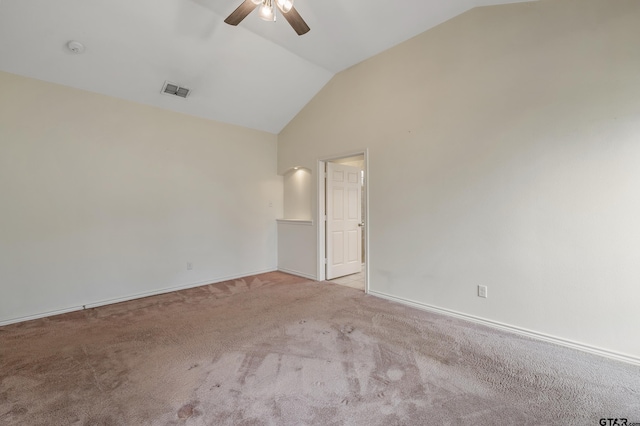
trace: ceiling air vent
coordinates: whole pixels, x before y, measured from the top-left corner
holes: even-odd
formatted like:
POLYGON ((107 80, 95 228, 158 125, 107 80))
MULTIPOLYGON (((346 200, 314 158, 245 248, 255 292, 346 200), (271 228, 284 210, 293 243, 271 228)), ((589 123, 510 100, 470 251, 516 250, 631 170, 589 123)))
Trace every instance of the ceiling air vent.
POLYGON ((171 82, 165 81, 161 93, 169 95, 172 95, 180 97, 185 98, 189 95, 190 89, 183 87, 171 82))

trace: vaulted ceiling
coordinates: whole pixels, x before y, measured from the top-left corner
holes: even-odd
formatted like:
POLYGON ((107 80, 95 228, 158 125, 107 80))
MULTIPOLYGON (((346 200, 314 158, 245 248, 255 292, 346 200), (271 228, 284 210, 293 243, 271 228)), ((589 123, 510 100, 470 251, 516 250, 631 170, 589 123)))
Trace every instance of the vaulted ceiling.
POLYGON ((255 10, 236 28, 222 22, 243 0, 0 0, 0 70, 214 120, 274 133, 278 133, 323 86, 337 73, 474 7, 523 1, 515 0, 295 0, 294 6, 312 29, 309 33, 299 37, 282 17, 274 23, 260 20, 255 10), (165 79, 192 89, 187 100, 160 94, 165 79), (87 46, 84 54, 74 54, 65 47, 69 40, 76 40, 87 46))

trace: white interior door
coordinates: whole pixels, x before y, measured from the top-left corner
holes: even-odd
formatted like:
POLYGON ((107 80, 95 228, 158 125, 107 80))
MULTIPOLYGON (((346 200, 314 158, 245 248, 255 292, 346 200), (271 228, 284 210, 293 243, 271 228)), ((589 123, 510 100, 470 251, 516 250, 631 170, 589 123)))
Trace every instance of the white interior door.
POLYGON ((327 215, 326 236, 327 264, 326 279, 331 279, 346 275, 357 273, 361 271, 361 237, 362 233, 361 220, 361 173, 360 168, 333 163, 327 163, 326 198, 326 211, 327 215))

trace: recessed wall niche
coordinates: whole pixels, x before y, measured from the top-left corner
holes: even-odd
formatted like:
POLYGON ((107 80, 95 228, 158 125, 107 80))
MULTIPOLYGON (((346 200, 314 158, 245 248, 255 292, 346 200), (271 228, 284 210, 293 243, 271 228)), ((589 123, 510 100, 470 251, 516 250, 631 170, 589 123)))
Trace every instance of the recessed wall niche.
POLYGON ((309 169, 302 167, 296 167, 289 170, 285 173, 283 178, 284 192, 284 219, 308 220, 312 219, 311 194, 312 185, 311 172, 309 169))

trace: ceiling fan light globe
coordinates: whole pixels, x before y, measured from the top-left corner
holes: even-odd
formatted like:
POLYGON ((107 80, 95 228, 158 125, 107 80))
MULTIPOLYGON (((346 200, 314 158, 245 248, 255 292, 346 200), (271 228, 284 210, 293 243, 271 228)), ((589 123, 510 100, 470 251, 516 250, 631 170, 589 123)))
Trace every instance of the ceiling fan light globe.
POLYGON ((290 11, 292 9, 293 5, 293 0, 276 0, 277 3, 282 12, 286 13, 290 11))
POLYGON ((275 11, 273 7, 273 4, 269 5, 267 3, 269 2, 265 3, 263 3, 263 4, 259 9, 259 16, 262 20, 269 21, 275 21, 276 19, 275 11))

